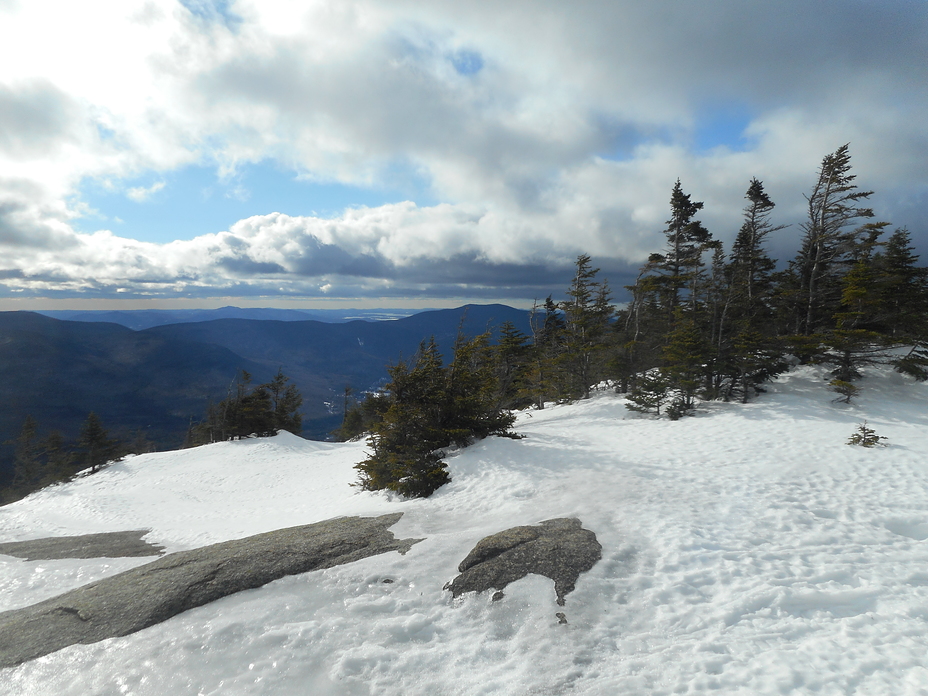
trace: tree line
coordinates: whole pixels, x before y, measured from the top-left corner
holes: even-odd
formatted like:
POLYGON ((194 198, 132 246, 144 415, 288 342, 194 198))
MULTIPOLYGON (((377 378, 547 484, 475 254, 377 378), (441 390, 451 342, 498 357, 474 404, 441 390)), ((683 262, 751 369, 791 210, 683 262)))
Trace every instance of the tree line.
POLYGON ((685 192, 679 179, 672 188, 663 249, 651 254, 627 290, 631 299, 624 308, 614 307, 610 288, 586 254, 577 257, 575 273, 562 301, 535 302, 528 336, 504 323, 497 345, 489 345, 489 334, 469 340, 459 336, 450 365, 443 366, 434 340, 423 342, 417 355, 390 368, 390 383, 348 408, 336 438, 345 440, 366 435, 373 454, 357 465, 360 488, 393 490, 409 496, 427 496, 449 479, 443 449, 491 434, 511 434, 512 410, 589 397, 592 386, 606 382, 626 396, 629 409, 678 419, 693 411, 699 398, 747 401, 793 361, 831 366, 831 386, 843 401, 855 396, 861 366, 884 363, 919 380, 928 379, 928 268, 919 265, 908 230, 877 221, 867 202, 874 192, 857 188, 847 145, 824 157, 808 195, 799 251, 781 269, 766 249, 770 236, 785 228, 773 221, 774 202, 756 177, 747 186, 742 223, 729 251, 697 218, 704 205, 685 192))
POLYGON ((76 440, 67 440, 56 430, 41 436, 39 425, 32 416, 26 416, 18 437, 8 443, 14 447, 14 461, 13 478, 8 486, 0 490, 0 505, 12 502, 48 485, 72 479, 78 473, 85 470, 95 473, 110 462, 119 460, 129 454, 140 454, 152 451, 154 445, 140 432, 130 439, 112 437, 95 412, 90 412, 83 424, 76 440))
MULTIPOLYGON (((154 451, 154 447, 140 431, 133 438, 125 439, 111 436, 95 412, 90 412, 76 441, 68 441, 56 430, 41 437, 38 423, 31 415, 25 418, 18 437, 7 443, 14 447, 13 477, 9 485, 0 490, 0 504, 12 502, 48 485, 70 480, 81 471, 95 473, 109 463, 121 459, 130 454, 141 454, 154 451)), ((302 397, 298 390, 280 370, 270 382, 253 386, 251 374, 242 370, 230 387, 226 398, 216 403, 209 403, 204 416, 199 422, 191 422, 182 447, 193 447, 214 442, 257 436, 271 436, 282 430, 300 434, 302 397)))
POLYGON ((284 429, 298 436, 302 428, 302 417, 299 410, 304 402, 299 391, 279 369, 272 381, 258 385, 252 385, 252 375, 243 369, 228 391, 227 397, 217 403, 210 403, 207 407, 205 416, 201 421, 191 424, 185 439, 185 448, 222 441, 256 436, 261 437, 271 436, 284 429))

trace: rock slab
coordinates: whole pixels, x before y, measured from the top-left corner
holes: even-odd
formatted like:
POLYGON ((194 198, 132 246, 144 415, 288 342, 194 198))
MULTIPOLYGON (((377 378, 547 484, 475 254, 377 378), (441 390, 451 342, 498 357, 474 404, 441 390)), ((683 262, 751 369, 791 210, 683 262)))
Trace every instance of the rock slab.
POLYGON ((0 554, 31 560, 52 560, 70 558, 109 558, 157 556, 162 554, 163 547, 143 541, 142 537, 151 530, 133 530, 135 531, 113 532, 74 536, 52 537, 16 542, 0 543, 0 554))
POLYGON ((574 590, 579 574, 590 570, 602 556, 602 548, 593 532, 583 528, 579 518, 558 518, 541 522, 539 525, 514 527, 482 539, 459 565, 458 569, 461 574, 445 587, 456 597, 466 592, 480 592, 491 589, 497 590, 493 600, 502 599, 502 591, 507 585, 532 573, 545 576, 554 581, 558 604, 564 606, 566 594, 574 590))
POLYGON ((180 613, 243 590, 256 588, 281 577, 327 568, 395 550, 403 554, 421 539, 396 539, 388 529, 401 518, 402 512, 371 518, 348 517, 270 532, 165 556, 153 562, 96 582, 34 605, 0 614, 0 668, 13 666, 77 643, 92 643, 112 637, 127 635, 166 620, 180 613))

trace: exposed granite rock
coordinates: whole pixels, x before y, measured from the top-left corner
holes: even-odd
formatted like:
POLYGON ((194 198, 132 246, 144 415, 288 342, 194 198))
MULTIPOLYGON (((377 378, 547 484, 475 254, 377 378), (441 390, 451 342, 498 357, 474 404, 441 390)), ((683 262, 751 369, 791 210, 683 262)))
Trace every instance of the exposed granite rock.
POLYGON ((28 607, 0 614, 0 667, 9 667, 78 643, 93 643, 107 638, 126 635, 156 624, 180 613, 242 590, 256 588, 282 577, 335 566, 394 550, 404 553, 420 539, 396 539, 388 529, 400 519, 402 512, 372 518, 349 517, 275 531, 165 556, 155 561, 28 607))
POLYGON ((580 574, 592 568, 602 555, 602 548, 593 532, 582 528, 580 520, 573 518, 559 518, 542 522, 538 525, 514 527, 482 539, 457 568, 461 574, 445 587, 456 597, 466 592, 480 592, 490 589, 498 590, 493 597, 495 601, 503 598, 502 591, 507 585, 532 573, 542 575, 554 581, 558 604, 564 606, 566 594, 572 591, 580 574))
POLYGON ((133 530, 135 531, 112 532, 76 536, 50 537, 18 542, 0 543, 0 554, 13 556, 27 560, 50 560, 70 558, 109 558, 157 556, 163 554, 163 547, 143 541, 142 537, 150 530, 133 530))

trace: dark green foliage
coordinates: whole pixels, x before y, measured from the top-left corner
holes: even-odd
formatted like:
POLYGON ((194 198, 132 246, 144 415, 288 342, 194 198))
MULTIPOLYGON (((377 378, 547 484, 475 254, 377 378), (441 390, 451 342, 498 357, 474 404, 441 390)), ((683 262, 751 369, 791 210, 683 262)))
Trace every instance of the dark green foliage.
POLYGON ((670 202, 672 215, 664 232, 668 241, 663 254, 653 254, 649 263, 655 270, 652 283, 658 291, 661 307, 672 317, 687 291, 689 303, 694 307, 698 294, 703 252, 711 245, 711 235, 695 217, 704 204, 692 200, 690 195, 683 192, 681 183, 678 179, 673 189, 670 202))
POLYGON ((299 410, 303 403, 303 399, 298 389, 293 384, 288 384, 289 378, 284 375, 280 367, 272 381, 264 385, 270 399, 270 405, 273 416, 273 426, 275 430, 285 430, 299 436, 301 431, 302 418, 299 410))
POLYGON ((108 462, 123 457, 122 444, 117 440, 111 438, 96 414, 92 411, 88 416, 82 428, 78 442, 78 458, 83 468, 89 467, 93 474, 108 462))
POLYGON ((352 404, 346 398, 346 409, 344 413, 342 425, 330 434, 337 441, 346 441, 358 439, 367 433, 372 432, 374 424, 379 423, 389 405, 389 400, 384 392, 379 391, 369 393, 361 400, 352 404))
POLYGON ((369 442, 372 452, 366 460, 356 465, 359 475, 358 485, 365 490, 391 490, 408 497, 427 497, 450 479, 443 461, 443 449, 452 445, 464 446, 476 439, 494 435, 507 435, 514 420, 513 416, 499 406, 496 365, 487 333, 469 340, 459 336, 453 361, 446 368, 434 339, 422 343, 413 364, 401 361, 389 369, 391 379, 382 398, 386 404, 381 419, 373 424, 369 442))
POLYGON ((607 347, 606 338, 614 313, 611 304, 611 293, 607 282, 595 280, 600 269, 592 268, 589 255, 581 255, 577 258, 575 276, 567 292, 568 299, 559 305, 564 317, 562 332, 562 350, 558 357, 559 365, 563 373, 564 381, 561 397, 571 398, 585 398, 589 396, 591 386, 601 380, 604 375, 605 356, 607 347))
POLYGON ((915 343, 906 355, 896 358, 893 364, 897 372, 911 376, 918 381, 924 381, 928 380, 928 347, 923 343, 915 343))
POLYGON ((441 434, 441 410, 446 398, 445 378, 441 356, 433 339, 427 343, 423 341, 413 366, 402 360, 388 370, 391 380, 386 389, 388 404, 381 421, 375 424, 369 442, 373 453, 355 467, 359 473, 359 486, 366 490, 392 490, 411 497, 426 497, 450 479, 438 450, 451 442, 441 434))
POLYGON ((833 391, 840 395, 834 400, 843 403, 850 403, 851 399, 859 394, 860 389, 850 382, 836 378, 829 383, 833 391))
POLYGON ((524 392, 526 385, 526 370, 531 357, 531 347, 528 342, 528 337, 507 320, 500 326, 498 343, 493 350, 497 400, 498 407, 506 409, 523 408, 532 404, 532 400, 524 392))
POLYGON ((847 444, 871 448, 875 446, 885 446, 882 441, 888 438, 876 434, 875 430, 867 426, 867 422, 865 421, 858 426, 855 433, 848 439, 847 444))
POLYGON ((918 257, 914 252, 909 231, 904 228, 895 231, 886 242, 882 251, 876 254, 873 260, 874 272, 879 300, 878 312, 882 330, 895 338, 923 340, 928 339, 928 322, 924 321, 928 313, 928 268, 917 267, 918 257))
POLYGON ((44 463, 41 457, 41 447, 37 434, 37 424, 31 416, 27 416, 23 423, 20 434, 13 443, 15 447, 14 475, 12 485, 13 489, 31 491, 40 487, 46 473, 44 463))
POLYGON ((627 394, 628 402, 625 406, 630 410, 645 413, 661 414, 661 407, 668 399, 669 383, 666 377, 659 369, 655 369, 639 376, 634 385, 627 394))
POLYGON ((280 369, 271 382, 251 387, 252 376, 242 369, 240 376, 229 390, 229 396, 217 404, 209 404, 204 420, 190 427, 186 441, 186 446, 194 446, 232 439, 240 439, 252 436, 265 437, 274 435, 282 429, 299 435, 301 427, 301 416, 298 410, 302 404, 302 398, 295 386, 286 384, 289 380, 280 369))
POLYGON ((788 369, 788 364, 784 359, 782 345, 778 345, 758 331, 745 330, 734 337, 732 349, 728 356, 727 366, 728 370, 728 381, 720 395, 723 399, 728 400, 735 396, 739 396, 742 403, 747 403, 751 394, 760 390, 760 385, 782 373, 788 369))
POLYGON ((847 230, 861 219, 872 218, 874 214, 871 208, 860 207, 859 203, 872 195, 873 191, 859 191, 854 181, 857 177, 851 174, 849 146, 845 144, 833 153, 824 157, 818 173, 817 181, 807 198, 808 216, 803 226, 804 234, 800 251, 793 264, 793 271, 798 283, 798 301, 795 333, 811 334, 818 332, 829 323, 840 300, 840 282, 842 265, 852 253, 860 230, 847 230))
POLYGON ((522 387, 519 395, 532 403, 538 409, 544 408, 545 401, 559 398, 563 381, 559 360, 563 349, 563 339, 565 325, 562 314, 557 305, 549 294, 541 308, 536 303, 531 312, 530 323, 532 334, 532 343, 528 363, 524 369, 522 387))
POLYGON ((40 436, 38 423, 30 416, 25 417, 19 436, 8 443, 14 446, 14 476, 11 484, 0 492, 0 503, 4 504, 21 498, 36 490, 55 483, 70 480, 76 473, 88 467, 94 472, 107 462, 118 459, 131 450, 123 443, 109 437, 96 414, 91 414, 85 422, 81 442, 67 442, 58 431, 53 431, 44 437, 40 436))

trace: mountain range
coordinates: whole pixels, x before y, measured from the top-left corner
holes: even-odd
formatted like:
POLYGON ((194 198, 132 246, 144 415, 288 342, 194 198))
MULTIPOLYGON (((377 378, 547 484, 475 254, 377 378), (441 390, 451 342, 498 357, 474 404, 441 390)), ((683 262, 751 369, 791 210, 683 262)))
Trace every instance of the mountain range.
MULTIPOLYGON (((448 358, 458 331, 472 336, 509 321, 528 334, 528 312, 501 305, 469 305, 455 309, 427 311, 394 320, 330 323, 313 320, 293 321, 230 318, 154 326, 138 331, 116 323, 60 320, 32 312, 0 312, 0 439, 2 443, 16 437, 27 414, 36 420, 42 433, 57 429, 67 438, 75 438, 89 411, 95 411, 109 431, 127 439, 141 432, 160 449, 180 446, 191 421, 202 417, 209 402, 224 399, 242 369, 250 372, 255 383, 267 382, 281 368, 303 394, 304 437, 321 440, 340 423, 344 390, 348 385, 357 393, 378 387, 387 377, 387 366, 403 357, 412 357, 423 339, 434 336, 448 358)), ((0 483, 10 471, 12 449, 8 444, 0 457, 0 483)))

